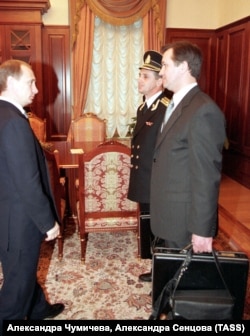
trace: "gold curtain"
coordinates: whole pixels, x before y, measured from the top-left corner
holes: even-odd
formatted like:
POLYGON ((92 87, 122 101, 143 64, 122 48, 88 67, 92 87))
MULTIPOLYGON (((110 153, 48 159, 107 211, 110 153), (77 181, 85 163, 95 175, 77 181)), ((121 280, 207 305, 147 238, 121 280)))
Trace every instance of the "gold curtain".
POLYGON ((95 1, 89 0, 70 0, 70 7, 72 27, 72 43, 73 47, 72 51, 73 65, 73 88, 74 96, 73 119, 81 115, 86 102, 92 59, 94 20, 95 15, 99 17, 104 21, 114 25, 128 25, 142 18, 143 19, 144 41, 145 50, 151 49, 160 51, 165 39, 165 27, 166 5, 167 0, 99 0, 95 1))
POLYGON ((150 9, 143 18, 144 41, 144 46, 145 50, 155 50, 160 52, 163 45, 164 45, 165 41, 166 16, 166 10, 167 0, 152 0, 150 9))
POLYGON ((86 101, 91 70, 92 56, 93 43, 94 27, 94 14, 86 4, 84 4, 84 1, 78 1, 78 6, 76 9, 76 18, 80 20, 79 31, 77 31, 77 43, 74 44, 72 53, 73 65, 73 70, 72 68, 73 76, 73 119, 74 119, 81 115, 84 106, 86 101), (81 6, 80 2, 82 2, 83 6, 81 6))
POLYGON ((104 21, 113 25, 129 25, 143 17, 149 10, 151 6, 151 0, 102 0, 95 1, 91 0, 86 0, 86 2, 91 9, 95 14, 104 21))

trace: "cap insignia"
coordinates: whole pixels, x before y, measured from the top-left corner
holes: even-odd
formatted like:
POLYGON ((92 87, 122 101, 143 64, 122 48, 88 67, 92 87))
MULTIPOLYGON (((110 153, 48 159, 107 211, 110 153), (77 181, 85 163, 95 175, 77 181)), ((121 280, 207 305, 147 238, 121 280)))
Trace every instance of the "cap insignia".
POLYGON ((145 63, 148 64, 151 62, 151 57, 152 56, 148 55, 145 60, 145 63))

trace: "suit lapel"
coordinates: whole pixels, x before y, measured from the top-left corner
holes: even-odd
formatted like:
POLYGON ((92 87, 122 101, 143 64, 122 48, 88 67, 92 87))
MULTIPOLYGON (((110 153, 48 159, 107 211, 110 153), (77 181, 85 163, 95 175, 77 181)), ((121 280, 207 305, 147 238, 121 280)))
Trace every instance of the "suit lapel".
POLYGON ((6 104, 10 106, 11 106, 11 110, 20 117, 24 119, 28 122, 30 121, 28 119, 16 106, 9 102, 4 100, 0 100, 1 103, 2 101, 2 104, 6 104))
POLYGON ((185 107, 188 105, 189 105, 190 101, 196 93, 200 91, 200 87, 196 86, 188 92, 180 102, 175 109, 163 129, 161 133, 161 131, 159 131, 156 143, 156 148, 159 146, 165 137, 176 122, 181 116, 185 107))

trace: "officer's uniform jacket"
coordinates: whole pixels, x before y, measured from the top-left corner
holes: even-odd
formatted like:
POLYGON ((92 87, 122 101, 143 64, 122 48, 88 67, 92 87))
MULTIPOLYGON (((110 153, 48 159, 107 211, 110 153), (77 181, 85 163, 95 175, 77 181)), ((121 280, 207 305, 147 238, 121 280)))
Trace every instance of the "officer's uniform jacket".
POLYGON ((162 124, 166 109, 169 103, 169 101, 164 92, 152 103, 150 107, 145 106, 145 103, 141 104, 137 110, 137 119, 133 134, 131 141, 131 167, 128 194, 128 199, 141 203, 149 203, 150 195, 150 183, 153 153, 156 141, 158 131, 162 124))

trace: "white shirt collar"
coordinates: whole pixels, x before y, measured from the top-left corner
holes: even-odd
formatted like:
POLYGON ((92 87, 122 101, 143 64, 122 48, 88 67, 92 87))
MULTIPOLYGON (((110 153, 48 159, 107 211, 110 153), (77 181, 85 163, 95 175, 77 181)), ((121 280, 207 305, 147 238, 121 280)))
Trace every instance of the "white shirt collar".
POLYGON ((152 96, 147 100, 146 101, 147 106, 150 107, 157 98, 159 96, 162 94, 162 91, 160 91, 158 92, 152 96))
POLYGON ((174 103, 174 107, 176 107, 184 97, 191 89, 197 85, 197 83, 193 83, 191 84, 190 84, 186 86, 173 95, 172 100, 173 98, 174 103))

